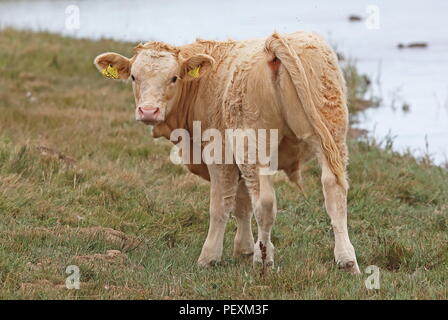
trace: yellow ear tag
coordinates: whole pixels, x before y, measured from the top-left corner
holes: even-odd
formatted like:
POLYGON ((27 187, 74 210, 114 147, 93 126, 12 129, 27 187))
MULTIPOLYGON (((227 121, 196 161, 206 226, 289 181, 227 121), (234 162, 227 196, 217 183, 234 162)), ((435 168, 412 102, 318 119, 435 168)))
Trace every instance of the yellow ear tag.
POLYGON ((119 77, 117 68, 116 68, 111 65, 110 64, 107 68, 102 71, 102 74, 106 77, 114 79, 118 79, 119 77))
POLYGON ((189 71, 188 74, 189 75, 194 78, 199 78, 200 74, 200 66, 197 67, 189 71))

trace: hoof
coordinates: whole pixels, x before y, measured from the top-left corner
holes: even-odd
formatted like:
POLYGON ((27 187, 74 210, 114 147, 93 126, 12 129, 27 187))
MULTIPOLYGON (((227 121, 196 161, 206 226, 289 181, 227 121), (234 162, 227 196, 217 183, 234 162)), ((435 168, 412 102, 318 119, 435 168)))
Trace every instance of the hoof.
POLYGON ((360 271, 357 262, 356 258, 355 251, 352 245, 348 245, 342 250, 335 250, 335 260, 340 269, 344 269, 343 270, 352 274, 360 274, 360 271))
POLYGON ((209 260, 211 261, 205 260, 198 260, 198 266, 202 268, 206 268, 213 267, 219 264, 219 261, 217 260, 209 260))
POLYGON ((353 274, 359 274, 361 273, 359 269, 358 265, 356 261, 350 260, 351 261, 343 262, 338 262, 338 265, 340 269, 342 269, 347 272, 353 274))
POLYGON ((251 241, 244 241, 246 242, 240 241, 236 241, 234 242, 233 255, 234 259, 246 259, 252 257, 254 253, 254 244, 253 240, 251 241))
POLYGON ((233 257, 237 260, 248 260, 253 257, 254 252, 252 251, 248 251, 250 252, 234 252, 233 257))
POLYGON ((221 261, 217 259, 213 259, 199 258, 198 263, 197 261, 198 266, 206 268, 209 267, 213 267, 219 264, 220 262, 221 261))

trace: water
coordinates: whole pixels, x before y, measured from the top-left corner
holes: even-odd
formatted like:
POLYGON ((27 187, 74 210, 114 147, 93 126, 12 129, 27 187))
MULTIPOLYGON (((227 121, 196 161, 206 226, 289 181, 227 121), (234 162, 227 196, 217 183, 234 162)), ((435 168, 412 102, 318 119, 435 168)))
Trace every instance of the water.
POLYGON ((358 126, 367 129, 378 138, 393 136, 395 148, 400 151, 411 149, 416 156, 428 151, 438 164, 448 160, 448 40, 445 33, 448 28, 448 2, 437 0, 420 1, 416 0, 374 1, 348 0, 341 2, 326 0, 304 1, 262 1, 256 0, 244 1, 190 1, 174 0, 168 1, 156 0, 152 1, 138 0, 129 1, 107 0, 67 1, 63 0, 5 1, 0 0, 0 27, 11 26, 21 29, 46 30, 72 36, 94 38, 106 37, 121 40, 137 41, 159 40, 178 45, 194 41, 198 37, 207 39, 224 40, 228 38, 239 39, 268 36, 272 31, 289 32, 300 30, 312 30, 322 34, 346 56, 355 58, 360 71, 370 76, 374 81, 375 94, 382 96, 382 107, 366 110, 358 126), (365 17, 369 15, 367 9, 370 4, 379 8, 379 29, 368 28, 365 22, 350 23, 347 18, 351 14, 357 14, 365 17), (73 4, 79 6, 80 28, 72 31, 66 27, 66 7, 73 4), (429 48, 398 50, 396 44, 423 41, 429 44, 429 48), (410 105, 410 112, 402 112, 403 105, 410 105))

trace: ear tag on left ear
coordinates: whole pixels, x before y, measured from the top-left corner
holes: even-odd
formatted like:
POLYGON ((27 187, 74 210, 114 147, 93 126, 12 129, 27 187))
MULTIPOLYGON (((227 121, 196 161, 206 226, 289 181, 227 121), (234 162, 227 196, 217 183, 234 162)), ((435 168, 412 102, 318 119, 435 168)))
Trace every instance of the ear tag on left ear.
POLYGON ((189 75, 194 78, 199 78, 200 74, 200 66, 197 67, 189 71, 188 74, 189 75))
POLYGON ((117 68, 116 68, 111 65, 110 64, 107 68, 102 71, 102 73, 105 77, 114 79, 118 79, 119 77, 117 68))

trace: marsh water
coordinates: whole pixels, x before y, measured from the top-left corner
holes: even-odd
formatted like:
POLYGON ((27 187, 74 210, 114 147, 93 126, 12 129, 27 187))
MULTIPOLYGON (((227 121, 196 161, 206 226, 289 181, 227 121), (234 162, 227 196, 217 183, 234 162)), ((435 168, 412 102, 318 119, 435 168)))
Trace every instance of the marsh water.
POLYGON ((378 108, 368 109, 361 115, 358 127, 369 130, 369 134, 379 139, 390 136, 394 141, 394 148, 399 151, 410 150, 418 156, 428 152, 438 164, 448 160, 448 18, 448 2, 437 0, 418 1, 414 0, 372 0, 368 1, 356 0, 337 1, 325 0, 301 1, 264 1, 256 0, 242 1, 232 0, 228 1, 136 0, 125 1, 111 0, 84 0, 76 1, 54 0, 30 0, 16 1, 0 0, 0 28, 11 26, 19 29, 44 30, 77 37, 98 38, 104 37, 138 42, 139 41, 159 40, 178 45, 194 41, 197 37, 218 40, 263 37, 274 31, 289 32, 300 30, 316 31, 326 37, 345 57, 354 59, 360 72, 367 74, 372 80, 372 94, 381 97, 381 104, 378 108), (399 43, 407 44, 413 42, 427 42, 427 48, 397 49, 399 43), (361 21, 350 22, 348 18, 352 13, 362 17, 361 21), (79 7, 79 29, 73 18, 77 13, 79 7))

